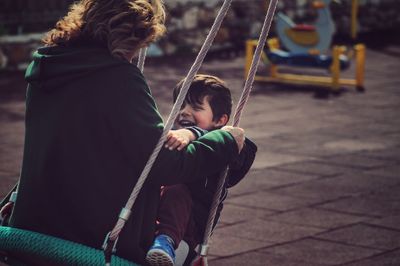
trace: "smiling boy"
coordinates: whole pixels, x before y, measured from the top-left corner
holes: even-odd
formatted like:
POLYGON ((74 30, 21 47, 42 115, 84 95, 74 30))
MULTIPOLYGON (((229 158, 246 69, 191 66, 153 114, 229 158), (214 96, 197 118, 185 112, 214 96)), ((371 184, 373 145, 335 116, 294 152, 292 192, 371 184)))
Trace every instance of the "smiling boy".
MULTIPOLYGON (((148 252, 146 259, 149 264, 159 266, 174 265, 175 257, 174 251, 183 239, 187 242, 192 253, 187 257, 193 257, 195 247, 202 241, 213 197, 216 191, 220 173, 216 171, 214 175, 207 177, 206 181, 200 181, 164 187, 162 189, 158 217, 157 232, 153 245, 148 252)), ((227 123, 231 114, 232 100, 230 91, 222 80, 214 76, 206 75, 196 75, 189 90, 174 126, 176 130, 169 131, 165 146, 170 149, 183 149, 191 141, 195 141, 210 131, 224 127, 227 123)), ((214 223, 215 227, 223 207, 222 201, 227 197, 227 189, 237 184, 248 172, 254 160, 257 149, 255 144, 246 138, 237 160, 229 166, 229 171, 226 179, 214 223)), ((184 79, 174 89, 173 96, 175 101, 182 87, 184 79)))

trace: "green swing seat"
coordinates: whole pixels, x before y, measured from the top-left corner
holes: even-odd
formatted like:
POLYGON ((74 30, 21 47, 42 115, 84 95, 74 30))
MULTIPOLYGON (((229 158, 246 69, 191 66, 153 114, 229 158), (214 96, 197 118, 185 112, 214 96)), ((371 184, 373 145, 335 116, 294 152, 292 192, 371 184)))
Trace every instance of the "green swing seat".
MULTIPOLYGON (((95 265, 105 265, 105 261, 103 251, 98 249, 93 248, 77 243, 46 235, 26 230, 4 226, 0 226, 0 256, 3 262, 12 265, 31 265, 32 263, 39 265, 95 265)), ((112 257, 111 265, 120 266, 139 266, 139 265, 116 256, 112 257)))

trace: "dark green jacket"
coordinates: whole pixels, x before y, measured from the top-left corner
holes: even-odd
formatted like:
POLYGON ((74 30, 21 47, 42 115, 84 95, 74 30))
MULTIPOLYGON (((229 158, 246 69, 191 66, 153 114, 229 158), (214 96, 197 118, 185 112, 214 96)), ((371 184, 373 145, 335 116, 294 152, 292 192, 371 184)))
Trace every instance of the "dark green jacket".
MULTIPOLYGON (((112 57, 106 49, 86 43, 67 47, 49 47, 39 49, 26 73, 26 79, 29 83, 27 91, 26 110, 26 131, 23 163, 17 201, 10 222, 11 226, 40 232, 84 244, 96 248, 100 248, 107 233, 112 229, 136 182, 163 129, 163 122, 144 78, 136 66, 112 57)), ((220 170, 237 156, 237 146, 231 134, 217 129, 192 142, 184 151, 170 151, 163 148, 135 203, 133 212, 118 241, 117 255, 144 264, 144 257, 153 239, 160 186, 198 180, 220 170)))
MULTIPOLYGON (((200 180, 193 182, 187 184, 191 194, 193 202, 192 209, 192 214, 196 224, 199 235, 203 237, 213 199, 217 189, 219 180, 221 177, 221 173, 215 173, 204 180, 200 180)), ((237 159, 229 164, 229 171, 228 171, 221 195, 220 201, 214 220, 214 228, 218 222, 223 206, 223 202, 227 196, 228 192, 228 188, 232 187, 239 183, 243 179, 250 169, 255 159, 257 147, 250 139, 246 138, 243 148, 237 159)))

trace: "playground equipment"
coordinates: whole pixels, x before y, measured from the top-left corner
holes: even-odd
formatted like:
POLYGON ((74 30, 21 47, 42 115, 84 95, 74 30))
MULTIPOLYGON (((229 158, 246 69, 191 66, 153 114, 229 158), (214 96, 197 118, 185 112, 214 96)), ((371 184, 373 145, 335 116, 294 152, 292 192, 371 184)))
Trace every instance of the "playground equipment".
MULTIPOLYGON (((340 77, 341 71, 347 69, 350 65, 350 60, 344 53, 346 48, 342 46, 333 46, 332 56, 324 55, 316 55, 301 53, 295 54, 281 50, 278 39, 274 38, 268 40, 269 52, 263 54, 263 61, 268 61, 269 65, 269 75, 256 75, 255 80, 263 82, 272 82, 303 85, 311 85, 329 87, 334 91, 338 91, 341 86, 353 86, 359 91, 364 91, 364 76, 365 54, 365 46, 362 44, 355 45, 354 49, 355 53, 355 79, 340 77), (279 66, 286 65, 297 67, 309 67, 322 68, 330 71, 330 76, 311 75, 283 73, 279 72, 279 66)), ((247 75, 252 56, 254 52, 254 48, 257 44, 257 40, 249 40, 246 44, 246 59, 245 74, 247 75)))
MULTIPOLYGON (((328 54, 329 47, 331 46, 332 36, 335 28, 330 14, 329 7, 330 0, 321 0, 317 1, 313 1, 313 8, 318 9, 318 17, 314 25, 296 25, 288 17, 281 13, 277 13, 276 30, 279 40, 275 38, 268 40, 268 51, 263 54, 263 61, 269 65, 269 75, 256 75, 255 81, 264 81, 293 84, 322 86, 329 87, 334 91, 338 91, 341 86, 350 86, 354 87, 359 91, 364 91, 364 85, 365 46, 359 43, 353 47, 353 51, 347 51, 347 47, 335 45, 332 48, 332 53, 328 54), (300 68, 309 67, 313 68, 326 69, 330 74, 329 76, 315 75, 295 74, 283 73, 279 71, 280 67, 285 65, 300 68), (355 60, 355 78, 341 78, 341 72, 349 68, 353 53, 355 60), (281 49, 280 42, 286 49, 285 51, 281 49)), ((248 40, 246 44, 246 57, 245 74, 247 75, 254 48, 258 43, 254 40, 248 40)), ((353 0, 352 4, 352 20, 351 29, 352 36, 355 36, 355 21, 357 0, 353 0)))
POLYGON ((321 0, 317 1, 313 1, 312 7, 317 10, 318 17, 314 25, 296 24, 287 16, 281 12, 278 13, 276 19, 276 31, 283 46, 289 51, 293 53, 313 53, 324 52, 328 50, 332 40, 332 36, 335 31, 335 26, 332 19, 329 7, 330 0, 321 0))

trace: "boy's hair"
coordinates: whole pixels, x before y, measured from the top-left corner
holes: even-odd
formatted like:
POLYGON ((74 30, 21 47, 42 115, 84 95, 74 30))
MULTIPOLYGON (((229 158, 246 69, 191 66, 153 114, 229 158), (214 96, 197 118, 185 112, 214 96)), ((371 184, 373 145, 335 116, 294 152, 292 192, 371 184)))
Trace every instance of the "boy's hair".
POLYGON ((81 0, 71 5, 67 15, 56 23, 55 27, 47 33, 43 40, 46 45, 67 45, 72 42, 84 39, 90 39, 107 47, 113 56, 124 59, 124 55, 132 54, 141 48, 148 45, 164 34, 165 30, 165 11, 161 0, 81 0))
MULTIPOLYGON (((201 105, 205 97, 208 96, 209 98, 209 103, 213 113, 213 120, 215 121, 222 117, 225 113, 229 118, 231 114, 232 104, 232 99, 230 90, 227 87, 224 81, 214 76, 201 74, 195 76, 193 81, 186 96, 184 104, 189 104, 193 106, 201 105)), ((173 91, 173 98, 174 102, 175 102, 184 82, 184 78, 176 86, 173 91)))

